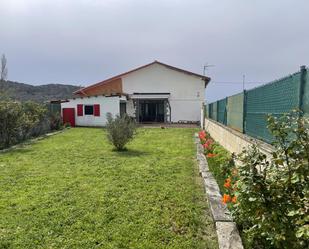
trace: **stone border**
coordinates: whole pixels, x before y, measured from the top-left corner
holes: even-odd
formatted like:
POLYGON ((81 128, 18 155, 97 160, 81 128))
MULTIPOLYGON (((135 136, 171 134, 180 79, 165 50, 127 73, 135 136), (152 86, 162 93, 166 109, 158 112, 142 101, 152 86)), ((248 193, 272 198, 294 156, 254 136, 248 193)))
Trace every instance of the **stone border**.
POLYGON ((58 131, 47 133, 38 137, 30 139, 27 140, 15 145, 11 146, 11 147, 0 150, 0 154, 3 153, 8 152, 15 149, 22 148, 35 142, 49 137, 60 133, 64 132, 66 128, 63 129, 58 131))
POLYGON ((225 204, 222 203, 222 197, 220 193, 219 187, 215 179, 209 169, 208 165, 207 160, 204 154, 204 149, 201 143, 197 133, 195 135, 195 142, 197 149, 197 157, 199 168, 199 172, 203 180, 205 190, 209 205, 216 228, 217 235, 218 239, 219 249, 243 249, 242 242, 235 222, 233 222, 232 218, 225 204))

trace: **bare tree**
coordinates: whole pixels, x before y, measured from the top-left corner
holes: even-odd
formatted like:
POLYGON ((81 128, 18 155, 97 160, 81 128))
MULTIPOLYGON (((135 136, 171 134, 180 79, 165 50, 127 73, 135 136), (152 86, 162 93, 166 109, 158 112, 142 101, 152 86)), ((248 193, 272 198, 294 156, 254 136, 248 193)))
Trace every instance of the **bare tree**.
POLYGON ((8 73, 7 64, 7 60, 5 56, 5 54, 3 54, 1 58, 1 62, 0 81, 5 81, 7 78, 8 73))

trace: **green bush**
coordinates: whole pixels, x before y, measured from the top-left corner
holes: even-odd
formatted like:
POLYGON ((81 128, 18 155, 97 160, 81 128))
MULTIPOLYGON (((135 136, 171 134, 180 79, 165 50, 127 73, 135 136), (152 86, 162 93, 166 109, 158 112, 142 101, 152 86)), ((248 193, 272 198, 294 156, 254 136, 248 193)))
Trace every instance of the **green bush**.
POLYGON ((12 144, 16 143, 17 142, 19 137, 22 136, 23 121, 26 119, 26 115, 23 111, 22 105, 18 102, 10 101, 0 101, 0 149, 8 147, 12 144))
POLYGON ((114 119, 110 113, 108 113, 107 116, 107 123, 106 127, 107 131, 107 137, 108 139, 114 146, 118 151, 124 150, 127 143, 133 139, 136 132, 136 124, 134 120, 127 115, 119 116, 118 114, 114 119))
POLYGON ((0 103, 0 149, 6 148, 12 145, 20 142, 32 137, 35 137, 46 133, 54 129, 61 129, 61 119, 60 114, 53 114, 48 113, 46 107, 40 104, 30 101, 22 103, 10 100, 2 100, 0 103))
POLYGON ((62 129, 63 125, 63 124, 60 112, 51 112, 49 115, 49 121, 50 129, 51 131, 55 130, 59 130, 62 129))
POLYGON ((293 249, 309 248, 309 200, 309 124, 308 119, 302 118, 299 113, 295 112, 280 118, 269 117, 269 128, 274 138, 274 146, 276 150, 270 159, 261 153, 256 146, 244 151, 240 157, 241 163, 238 167, 237 201, 233 208, 233 214, 241 228, 243 232, 243 237, 248 248, 265 248, 282 249, 286 248, 293 249))
POLYGON ((45 131, 42 131, 44 124, 45 118, 47 113, 47 109, 43 106, 39 104, 32 101, 28 101, 21 104, 24 116, 24 118, 21 123, 22 129, 22 139, 20 140, 24 140, 30 137, 41 135, 45 131))

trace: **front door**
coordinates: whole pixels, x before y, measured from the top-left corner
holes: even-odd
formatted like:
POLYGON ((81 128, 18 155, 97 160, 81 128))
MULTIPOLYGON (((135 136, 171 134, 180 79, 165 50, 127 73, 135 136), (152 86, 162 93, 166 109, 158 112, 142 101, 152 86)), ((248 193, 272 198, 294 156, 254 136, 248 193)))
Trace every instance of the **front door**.
POLYGON ((140 122, 164 122, 164 101, 162 100, 145 100, 140 102, 140 122))
POLYGON ((71 127, 75 127, 75 109, 73 108, 63 108, 62 110, 63 124, 69 123, 71 127))

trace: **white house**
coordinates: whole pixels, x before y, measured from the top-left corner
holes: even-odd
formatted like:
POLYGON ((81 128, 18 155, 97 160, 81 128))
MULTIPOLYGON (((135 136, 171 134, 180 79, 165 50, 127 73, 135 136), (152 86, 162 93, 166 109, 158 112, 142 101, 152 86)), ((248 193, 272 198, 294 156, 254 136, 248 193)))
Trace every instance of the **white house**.
POLYGON ((205 97, 205 88, 210 80, 208 77, 181 69, 156 61, 113 77, 98 83, 80 89, 73 94, 77 97, 62 102, 61 106, 63 121, 71 123, 72 126, 104 126, 106 122, 106 114, 109 112, 115 115, 121 115, 125 113, 135 118, 137 122, 145 123, 149 122, 196 123, 200 121, 201 110, 205 97))

